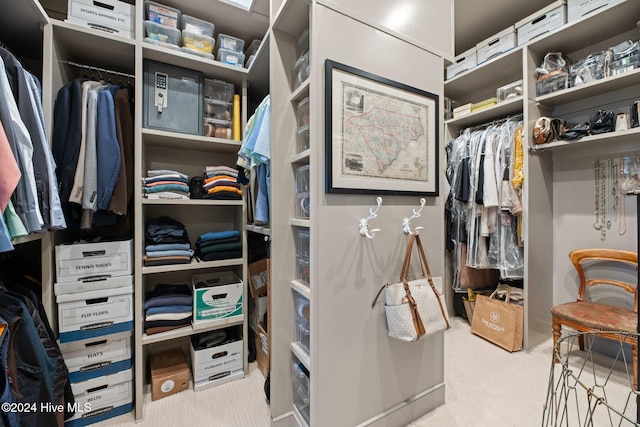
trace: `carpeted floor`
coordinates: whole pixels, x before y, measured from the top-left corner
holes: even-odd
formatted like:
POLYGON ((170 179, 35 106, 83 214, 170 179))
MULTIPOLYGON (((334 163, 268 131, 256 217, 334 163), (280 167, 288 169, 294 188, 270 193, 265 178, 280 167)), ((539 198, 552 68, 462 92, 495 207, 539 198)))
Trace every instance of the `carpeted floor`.
MULTIPOLYGON (((489 427, 522 427, 548 425, 542 423, 550 375, 552 348, 551 339, 529 352, 525 351, 510 353, 470 333, 466 320, 455 316, 452 320, 452 327, 445 335, 445 369, 446 403, 412 423, 409 427, 454 427, 458 426, 489 427)), ((256 364, 252 362, 249 374, 243 379, 199 392, 187 391, 153 402, 147 394, 143 420, 135 426, 168 426, 255 427, 268 426, 270 418, 268 406, 264 398, 263 387, 264 380, 256 364)), ((100 427, 113 426, 123 427, 134 425, 133 414, 127 414, 95 425, 100 427)), ((613 395, 616 386, 624 388, 624 379, 614 378, 610 382, 620 380, 619 384, 607 385, 609 396, 613 395)), ((579 353, 576 360, 585 360, 579 353)))

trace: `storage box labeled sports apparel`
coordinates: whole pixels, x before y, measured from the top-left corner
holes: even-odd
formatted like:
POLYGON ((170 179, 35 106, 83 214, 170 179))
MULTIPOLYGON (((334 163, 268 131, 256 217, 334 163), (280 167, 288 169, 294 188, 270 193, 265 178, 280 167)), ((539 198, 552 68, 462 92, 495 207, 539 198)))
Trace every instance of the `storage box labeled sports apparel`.
POLYGON ((219 319, 226 319, 243 316, 243 282, 234 271, 223 271, 208 274, 196 275, 192 275, 193 295, 193 319, 194 323, 199 321, 219 319))
POLYGON ((111 336, 99 337, 90 342, 85 342, 71 350, 72 346, 68 347, 63 353, 64 359, 69 371, 69 377, 70 383, 84 381, 98 377, 112 374, 129 369, 132 367, 131 332, 127 332, 126 336, 117 335, 115 340, 111 336))
POLYGON ((91 0, 68 0, 68 13, 66 21, 95 29, 104 31, 124 37, 130 38, 134 38, 135 6, 118 0, 100 0, 100 2, 91 0))
POLYGON ((523 334, 523 317, 524 311, 522 306, 510 303, 510 287, 506 285, 499 285, 497 289, 489 296, 481 295, 477 295, 471 325, 471 332, 511 352, 522 350, 523 334), (506 302, 496 298, 497 292, 501 289, 506 290, 506 302))
POLYGON ((400 282, 392 284, 385 284, 378 293, 372 304, 372 308, 383 290, 385 291, 385 310, 389 336, 404 341, 416 341, 424 336, 449 329, 449 318, 442 288, 442 277, 433 278, 423 249, 419 235, 411 234, 408 244, 400 276, 400 282), (410 264, 414 240, 418 248, 422 274, 422 278, 410 280, 410 264))
POLYGON ((108 242, 65 244, 55 246, 57 282, 65 282, 80 281, 85 278, 97 276, 131 276, 133 272, 133 249, 133 240, 108 242))
POLYGON ((61 343, 98 337, 115 333, 133 330, 133 286, 73 294, 65 294, 55 297, 58 305, 59 339, 61 343))

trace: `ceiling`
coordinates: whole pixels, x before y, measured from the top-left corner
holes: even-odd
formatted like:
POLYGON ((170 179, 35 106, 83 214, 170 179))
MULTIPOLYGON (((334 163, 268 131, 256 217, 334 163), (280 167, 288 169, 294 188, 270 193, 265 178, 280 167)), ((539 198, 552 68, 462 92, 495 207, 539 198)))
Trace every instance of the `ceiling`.
POLYGON ((466 51, 480 42, 505 29, 509 26, 552 3, 552 0, 475 0, 454 0, 455 24, 455 49, 456 55, 466 51))

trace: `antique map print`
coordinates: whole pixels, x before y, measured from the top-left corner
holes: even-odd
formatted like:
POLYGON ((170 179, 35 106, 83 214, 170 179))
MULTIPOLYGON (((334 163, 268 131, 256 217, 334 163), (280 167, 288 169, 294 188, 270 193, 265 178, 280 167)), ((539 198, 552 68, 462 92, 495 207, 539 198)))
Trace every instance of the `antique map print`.
POLYGON ((342 132, 342 161, 341 175, 347 177, 396 179, 406 181, 427 182, 429 175, 427 165, 429 160, 428 155, 428 106, 369 88, 343 81, 341 87, 343 107, 341 120, 342 132))

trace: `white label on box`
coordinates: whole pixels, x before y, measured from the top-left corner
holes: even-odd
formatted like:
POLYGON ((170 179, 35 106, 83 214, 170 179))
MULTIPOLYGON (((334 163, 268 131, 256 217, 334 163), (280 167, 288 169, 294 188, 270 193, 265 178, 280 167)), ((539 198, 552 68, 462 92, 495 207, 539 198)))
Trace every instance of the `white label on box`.
POLYGON ((90 305, 86 307, 78 308, 63 309, 61 326, 67 327, 78 325, 83 325, 79 330, 89 330, 107 326, 113 324, 112 319, 129 316, 130 312, 131 298, 120 298, 113 299, 103 304, 90 305))
POLYGON ((132 399, 132 382, 128 381, 111 386, 97 391, 75 396, 75 401, 82 406, 86 403, 90 404, 91 408, 91 413, 102 408, 114 406, 115 403, 123 401, 128 401, 132 399))
POLYGON ((100 2, 89 0, 70 0, 68 10, 68 21, 87 25, 94 28, 130 37, 133 31, 134 13, 134 6, 124 2, 116 0, 103 0, 100 2))
POLYGON ((163 393, 167 393, 174 389, 175 384, 173 380, 167 380, 161 384, 161 390, 163 393))
POLYGON ((225 58, 225 62, 235 65, 238 64, 238 57, 234 55, 227 55, 225 58))
POLYGON ((116 253, 107 257, 89 258, 80 258, 74 259, 58 260, 59 270, 59 274, 62 276, 67 276, 84 275, 89 276, 93 274, 114 271, 118 271, 126 269, 128 265, 128 258, 126 253, 116 253))
POLYGON ((108 365, 115 361, 121 360, 129 355, 129 348, 128 344, 129 338, 121 340, 112 341, 97 345, 89 346, 82 350, 64 354, 64 358, 67 365, 70 370, 75 370, 78 366, 80 372, 86 372, 92 370, 99 369, 108 365))
POLYGON ((252 276, 251 277, 253 284, 255 290, 259 289, 267 285, 267 274, 266 270, 252 276))
POLYGON ((201 311, 200 314, 201 317, 211 317, 209 316, 218 317, 224 317, 224 316, 237 310, 237 306, 229 306, 227 307, 210 309, 201 311))

